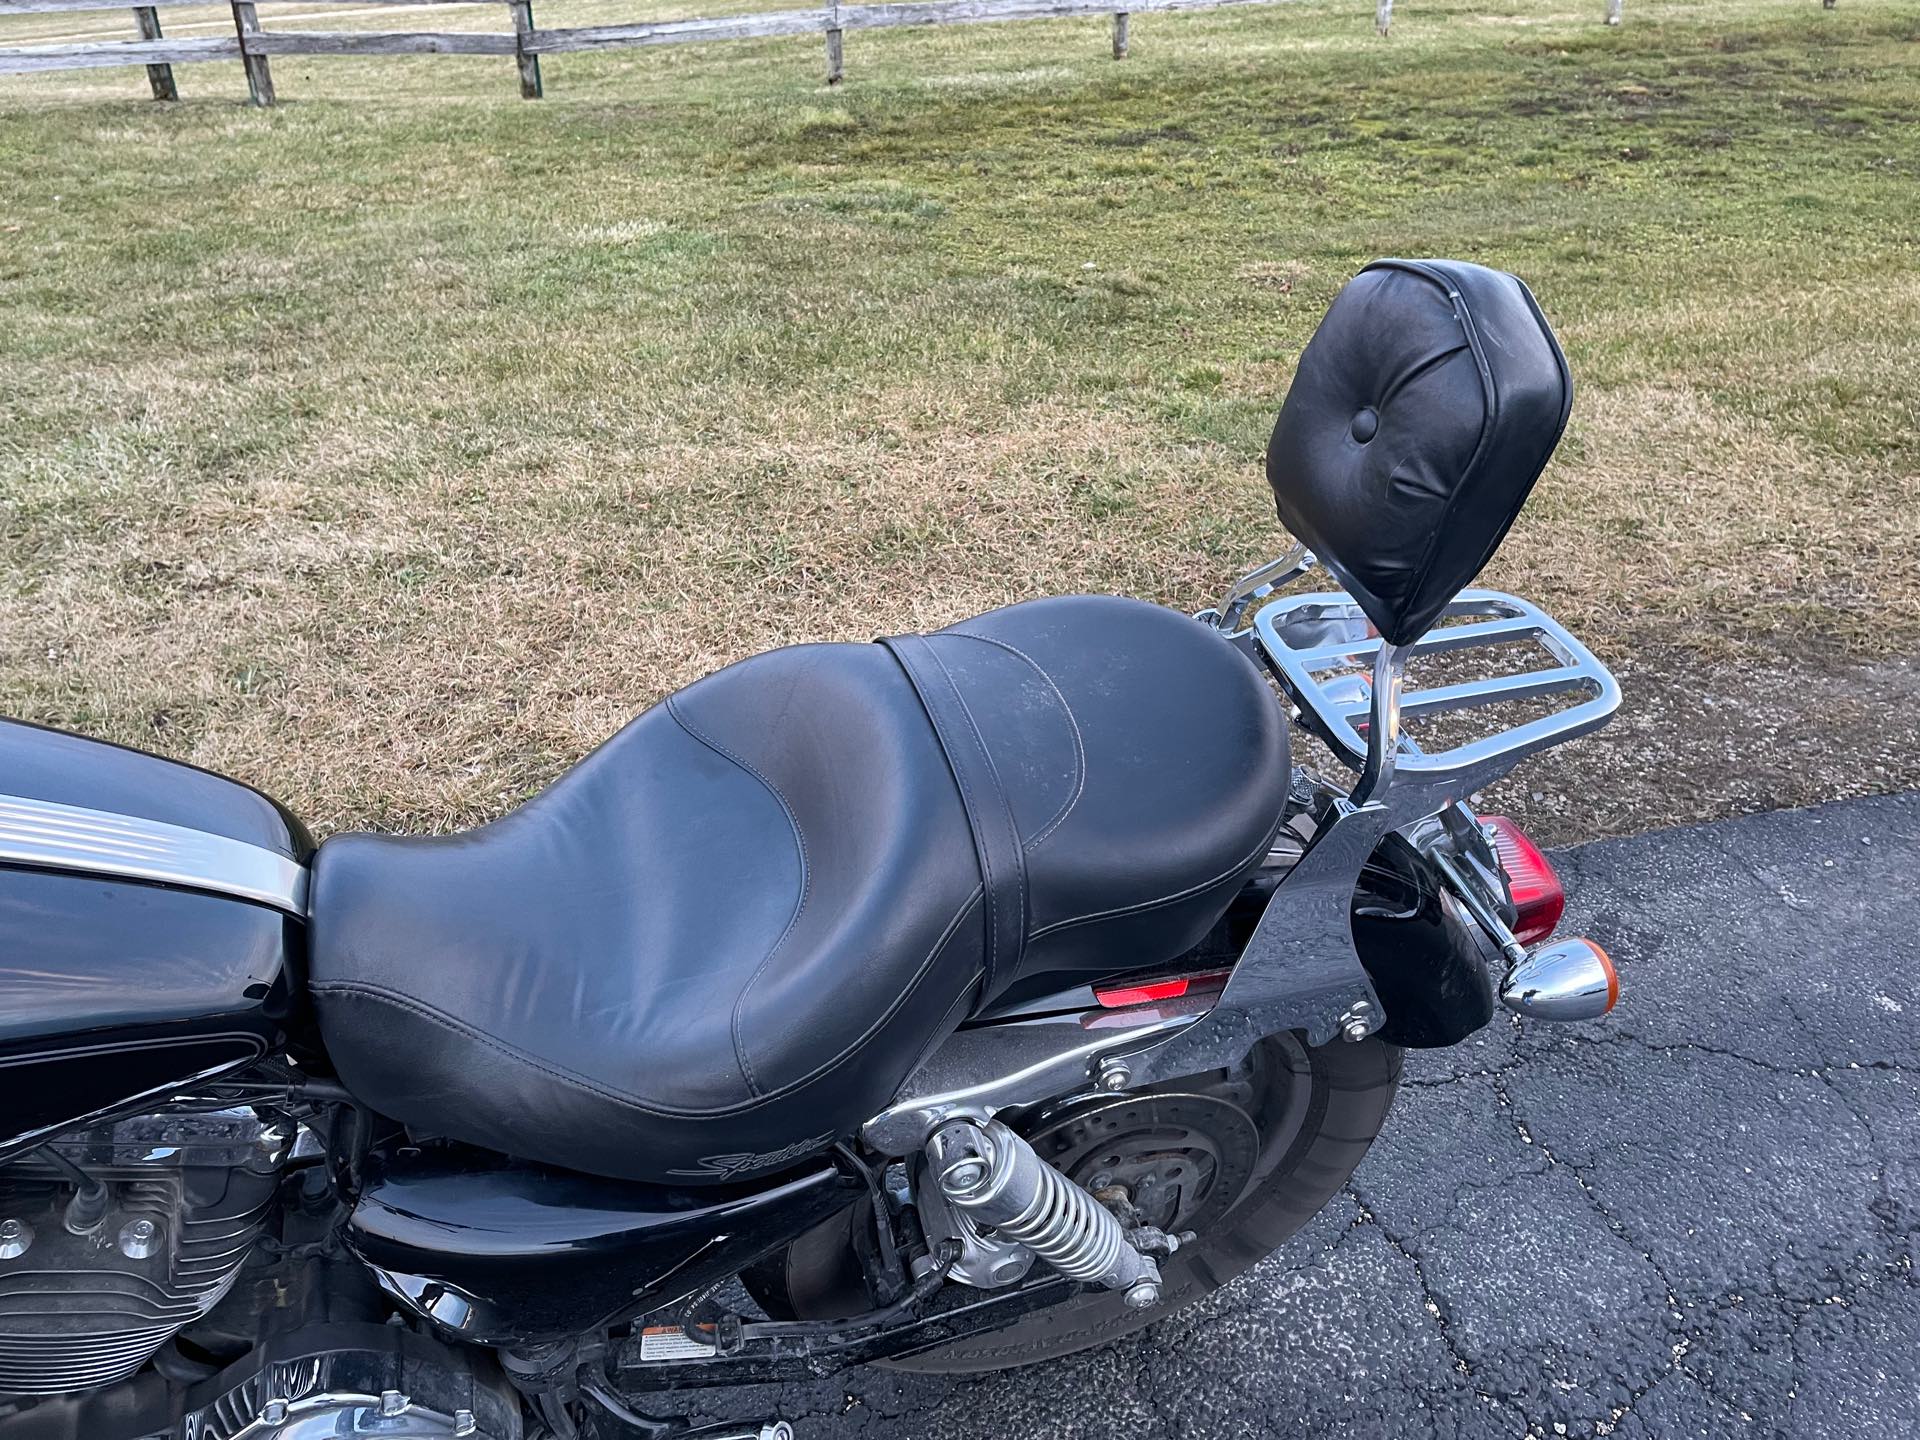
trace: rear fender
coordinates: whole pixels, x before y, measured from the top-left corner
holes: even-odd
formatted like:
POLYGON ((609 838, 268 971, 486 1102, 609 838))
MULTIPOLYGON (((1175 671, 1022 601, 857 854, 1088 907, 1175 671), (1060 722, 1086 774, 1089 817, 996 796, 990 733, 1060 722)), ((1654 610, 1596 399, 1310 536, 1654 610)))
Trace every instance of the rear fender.
POLYGON ((1464 911, 1435 866, 1400 834, 1387 836, 1368 863, 1353 902, 1352 927, 1356 950, 1387 1016, 1379 1038, 1406 1048, 1436 1048, 1454 1045, 1490 1022, 1496 998, 1492 979, 1500 959, 1498 950, 1464 911))

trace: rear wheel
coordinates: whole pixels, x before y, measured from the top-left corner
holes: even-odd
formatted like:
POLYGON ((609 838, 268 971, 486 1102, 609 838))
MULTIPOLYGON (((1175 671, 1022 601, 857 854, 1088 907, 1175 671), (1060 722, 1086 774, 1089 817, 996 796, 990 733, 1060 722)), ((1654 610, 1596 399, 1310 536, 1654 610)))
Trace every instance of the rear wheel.
POLYGON ((1129 1309, 1116 1292, 1092 1292, 1022 1319, 1005 1328, 881 1363, 908 1370, 939 1373, 980 1372, 1039 1362, 1110 1342, 1202 1299, 1280 1247, 1342 1189, 1382 1127, 1400 1080, 1401 1050, 1376 1040, 1308 1049, 1290 1035, 1268 1038, 1241 1071, 1181 1081, 1140 1097, 1145 1124, 1131 1132, 1114 1127, 1103 1150, 1084 1146, 1103 1118, 1102 1112, 1020 1125, 1041 1153, 1083 1184, 1098 1177, 1087 1169, 1095 1165, 1134 1191, 1147 1223, 1197 1231, 1197 1238, 1163 1263, 1163 1303, 1144 1311, 1129 1309), (1245 1097, 1239 1109, 1258 1125, 1257 1154, 1236 1195, 1225 1196, 1244 1148, 1240 1124, 1215 1105, 1245 1097), (1187 1137, 1172 1132, 1183 1120, 1191 1126, 1187 1137), (1169 1115, 1165 1101, 1188 1101, 1169 1115))
MULTIPOLYGON (((1230 1185, 1236 1124, 1219 1125, 1220 1114, 1191 1116, 1208 1126, 1195 1152, 1218 1154, 1211 1190, 1190 1189, 1167 1216, 1176 1227, 1198 1231, 1198 1238, 1162 1264, 1162 1302, 1151 1309, 1129 1309, 1116 1291, 1090 1292, 992 1332, 883 1362, 903 1370, 950 1374, 1008 1369, 1106 1344, 1198 1301, 1278 1249, 1339 1192, 1376 1138, 1400 1084, 1400 1047, 1374 1041, 1307 1048, 1289 1034, 1261 1041, 1249 1070, 1176 1082, 1164 1089, 1215 1097, 1253 1081, 1246 1108, 1258 1123, 1261 1146, 1247 1181, 1217 1220, 1206 1213, 1219 1203, 1219 1185, 1230 1185)), ((1091 1158, 1099 1165, 1119 1155, 1124 1164, 1156 1164, 1163 1182, 1168 1167, 1186 1167, 1145 1131, 1146 1151, 1128 1154, 1118 1144, 1091 1158)), ((1032 1130, 1042 1155, 1061 1164, 1044 1143, 1049 1128, 1044 1120, 1032 1130)), ((1061 1167, 1083 1182, 1086 1160, 1061 1167)), ((1168 1208, 1163 1186, 1145 1209, 1168 1208)))
MULTIPOLYGON (((1307 1049, 1293 1034, 1265 1039, 1240 1068, 1171 1082, 1145 1091, 1080 1099, 1021 1119, 1017 1127, 1049 1162, 1088 1188, 1123 1187, 1143 1223, 1198 1236, 1162 1264, 1163 1300, 1149 1310, 1130 1310, 1117 1292, 1090 1292, 996 1330, 879 1363, 913 1371, 947 1373, 992 1371, 1043 1361, 1109 1342, 1202 1299, 1280 1247, 1342 1188, 1382 1127, 1398 1086, 1402 1051, 1377 1040, 1307 1049)), ((791 1282, 800 1274, 848 1273, 851 1229, 816 1235, 748 1280, 757 1297, 778 1312, 793 1313, 791 1282)), ((797 1308, 815 1314, 860 1309, 855 1296, 829 1296, 817 1282, 799 1286, 814 1298, 797 1308)))

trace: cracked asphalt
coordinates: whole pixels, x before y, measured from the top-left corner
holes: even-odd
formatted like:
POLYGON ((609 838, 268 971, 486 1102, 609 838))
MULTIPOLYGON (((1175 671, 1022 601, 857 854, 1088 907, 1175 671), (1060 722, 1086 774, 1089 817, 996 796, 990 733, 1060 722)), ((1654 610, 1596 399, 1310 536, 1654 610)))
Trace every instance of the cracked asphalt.
POLYGON ((774 1411, 795 1421, 800 1438, 1382 1436, 1870 1436, 1920 1433, 1920 1285, 1914 1274, 1920 1209, 1920 795, 1858 801, 1588 845, 1554 856, 1570 895, 1568 931, 1597 937, 1619 961, 1625 993, 1608 1021, 1565 1027, 1499 1022, 1456 1050, 1409 1054, 1406 1081, 1386 1130, 1345 1193, 1284 1249, 1204 1303, 1124 1341, 1066 1360, 979 1378, 924 1378, 865 1368, 816 1384, 709 1395, 702 1411, 737 1416, 774 1411))

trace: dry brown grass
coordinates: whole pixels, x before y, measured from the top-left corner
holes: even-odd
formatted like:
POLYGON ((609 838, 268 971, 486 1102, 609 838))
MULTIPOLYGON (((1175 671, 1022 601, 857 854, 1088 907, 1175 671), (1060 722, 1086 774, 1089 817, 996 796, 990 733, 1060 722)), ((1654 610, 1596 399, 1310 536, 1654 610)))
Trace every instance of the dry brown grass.
POLYGON ((1307 5, 1285 40, 1249 15, 1168 20, 1125 70, 1097 61, 1073 26, 906 37, 868 53, 846 94, 690 52, 649 77, 582 59, 544 107, 516 107, 496 81, 426 104, 453 69, 339 71, 412 77, 397 95, 255 115, 225 107, 0 101, 0 170, 17 176, 18 241, 0 261, 0 377, 13 411, 0 442, 0 705, 241 775, 282 796, 317 826, 454 827, 511 807, 665 691, 757 648, 926 626, 1050 590, 1123 590, 1193 609, 1280 542, 1257 460, 1299 346, 1342 279, 1375 251, 1464 252, 1526 273, 1561 328, 1582 387, 1569 440, 1487 580, 1541 599, 1631 673, 1636 697, 1613 742, 1561 763, 1535 802, 1557 837, 1920 781, 1899 658, 1920 646, 1920 270, 1911 203, 1920 115, 1908 0, 1813 24, 1754 4, 1719 5, 1616 35, 1540 2, 1507 31, 1446 7, 1408 16, 1387 48, 1335 9, 1307 5), (1876 734, 1816 706, 1777 709, 1814 682, 1839 685, 1876 734), (1749 735, 1700 709, 1699 688, 1756 717, 1749 735))
MULTIPOLYGON (((335 799, 317 824, 376 816, 390 825, 434 826, 508 806, 663 693, 760 647, 936 625, 1038 593, 1094 588, 1205 596, 1218 567, 1194 548, 1138 546, 1141 524, 1175 526, 1197 493, 1231 483, 1209 447, 1157 445, 1126 421, 1039 403, 980 433, 934 392, 874 396, 887 422, 857 427, 844 416, 798 411, 724 421, 698 443, 655 436, 640 474, 587 446, 532 473, 493 469, 396 493, 350 479, 356 462, 167 505, 144 487, 68 542, 58 582, 43 589, 30 628, 43 650, 27 675, 39 714, 82 708, 94 726, 178 751, 211 768, 268 774, 283 793, 335 799), (1089 514, 1090 477, 1132 501, 1123 515, 1089 514)), ((1236 509, 1255 510, 1262 499, 1241 475, 1236 509)))

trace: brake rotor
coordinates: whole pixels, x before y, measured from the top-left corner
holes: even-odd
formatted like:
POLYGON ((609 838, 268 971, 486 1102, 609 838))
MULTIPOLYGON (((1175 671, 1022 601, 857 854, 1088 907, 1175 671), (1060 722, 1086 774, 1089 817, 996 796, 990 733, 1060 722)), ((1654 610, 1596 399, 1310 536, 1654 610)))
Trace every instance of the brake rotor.
POLYGON ((1088 1190, 1123 1186, 1142 1222, 1168 1231, 1203 1230, 1228 1211, 1244 1192, 1259 1155, 1259 1131, 1253 1119, 1231 1101, 1208 1095, 1150 1093, 1091 1100, 1049 1118, 1025 1136, 1039 1155, 1088 1190))

